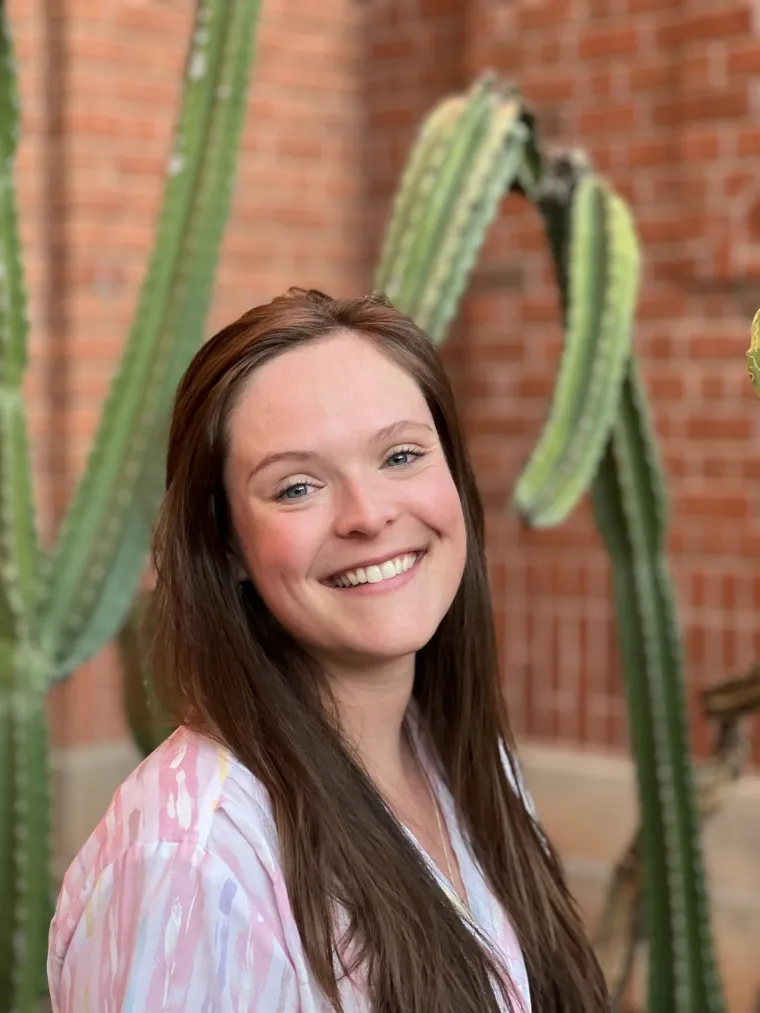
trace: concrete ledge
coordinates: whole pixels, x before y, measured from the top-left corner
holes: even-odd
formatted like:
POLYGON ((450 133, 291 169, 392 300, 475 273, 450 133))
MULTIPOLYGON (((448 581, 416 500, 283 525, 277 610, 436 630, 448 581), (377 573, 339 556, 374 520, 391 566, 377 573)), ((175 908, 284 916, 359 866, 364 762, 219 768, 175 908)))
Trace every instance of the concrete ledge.
MULTIPOLYGON (((573 891, 590 925, 596 923, 611 869, 635 830, 637 809, 632 762, 624 758, 524 742, 519 749, 527 784, 533 796, 543 826, 562 858, 573 891)), ((713 908, 713 926, 730 1013, 757 1013, 760 993, 760 776, 746 776, 737 783, 722 810, 706 826, 703 838, 708 879, 713 908)))
POLYGON ((141 756, 129 739, 118 742, 54 750, 51 757, 51 767, 53 822, 53 874, 56 880, 60 879, 106 810, 117 787, 140 762, 141 756))

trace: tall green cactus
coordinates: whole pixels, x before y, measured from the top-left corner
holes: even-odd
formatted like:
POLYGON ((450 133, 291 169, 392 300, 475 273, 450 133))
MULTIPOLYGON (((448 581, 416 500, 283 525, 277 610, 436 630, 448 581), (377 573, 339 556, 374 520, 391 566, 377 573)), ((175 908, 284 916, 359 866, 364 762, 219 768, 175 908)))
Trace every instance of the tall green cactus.
POLYGON ((565 324, 565 343, 547 424, 514 492, 514 505, 527 523, 543 527, 562 523, 591 486, 597 524, 612 562, 615 603, 639 793, 645 873, 645 926, 649 943, 649 1013, 719 1013, 724 1007, 717 977, 686 728, 682 653, 671 583, 663 548, 666 511, 665 494, 641 378, 632 352, 631 339, 639 277, 639 246, 629 210, 607 181, 593 172, 584 155, 545 160, 540 152, 532 118, 516 92, 486 74, 466 95, 445 99, 425 120, 404 172, 383 243, 375 284, 425 328, 437 344, 443 341, 488 226, 506 192, 517 189, 534 202, 544 222, 555 265, 565 324))
POLYGON ((52 897, 49 875, 49 814, 45 693, 53 681, 64 677, 107 642, 123 623, 144 568, 152 523, 161 496, 163 464, 162 439, 174 388, 185 365, 201 341, 222 234, 226 222, 245 109, 260 0, 199 0, 185 70, 183 93, 154 248, 121 364, 113 381, 86 467, 51 554, 43 554, 37 539, 21 386, 25 369, 27 325, 12 171, 18 132, 15 70, 5 5, 0 6, 0 912, 0 1013, 32 1011, 43 987, 48 927, 52 897))

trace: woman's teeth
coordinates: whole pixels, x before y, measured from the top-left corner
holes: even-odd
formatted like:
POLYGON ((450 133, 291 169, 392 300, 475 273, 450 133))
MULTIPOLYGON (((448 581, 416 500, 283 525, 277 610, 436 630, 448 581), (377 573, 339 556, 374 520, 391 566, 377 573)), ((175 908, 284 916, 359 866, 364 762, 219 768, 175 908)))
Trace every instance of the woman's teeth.
POLYGON ((399 556, 384 562, 380 564, 348 571, 328 581, 331 586, 345 588, 366 583, 377 583, 391 578, 411 568, 415 563, 421 554, 413 553, 399 556))

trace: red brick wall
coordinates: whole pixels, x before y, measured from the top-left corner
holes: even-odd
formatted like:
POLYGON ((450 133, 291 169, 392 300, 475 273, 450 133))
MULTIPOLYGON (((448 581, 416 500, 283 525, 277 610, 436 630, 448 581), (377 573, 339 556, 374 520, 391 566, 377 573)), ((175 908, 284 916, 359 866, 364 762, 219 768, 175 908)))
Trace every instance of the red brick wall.
MULTIPOLYGON (((369 180, 372 223, 382 218, 418 118, 441 92, 464 86, 486 66, 517 82, 536 111, 545 145, 582 145, 632 204, 645 249, 646 267, 636 337, 667 469, 671 507, 671 557, 685 642, 696 748, 703 752, 710 738, 696 707, 699 687, 742 670, 760 655, 755 619, 760 599, 760 491, 755 436, 760 430, 760 410, 743 371, 749 321, 760 300, 760 184, 757 176, 760 69, 760 19, 750 3, 713 4, 710 0, 427 0, 370 4, 368 42, 369 180)), ((454 375, 488 512, 496 609, 507 689, 515 728, 528 735, 617 747, 625 744, 625 714, 609 596, 609 573, 585 504, 561 531, 530 533, 503 507, 544 420, 562 334, 547 251, 535 216, 518 197, 507 201, 488 239, 446 355, 454 375)))
MULTIPOLYGON (((647 253, 636 340, 649 386, 669 479, 672 560, 686 642, 690 691, 744 668, 760 654, 754 619, 760 602, 760 468, 755 451, 760 411, 742 371, 749 320, 760 299, 760 208, 758 102, 760 31, 751 0, 511 0, 266 0, 234 204, 209 328, 292 283, 313 284, 341 293, 366 287, 393 189, 419 120, 439 95, 463 87, 486 65, 521 84, 539 119, 546 144, 582 144, 632 203, 647 253)), ((109 377, 125 336, 150 244, 193 3, 189 0, 117 0, 94 7, 57 0, 45 24, 24 0, 10 0, 22 72, 25 129, 19 167, 33 322, 29 401, 44 527, 51 530, 79 473, 109 377)), ((446 354, 461 400, 488 512, 497 619, 511 710, 519 732, 603 746, 623 746, 625 727, 606 566, 585 507, 559 532, 524 532, 503 505, 544 419, 561 336, 548 258, 534 217, 518 198, 507 201, 489 237, 446 354)), ((79 743, 123 734, 113 660, 106 650, 52 697, 59 740, 79 743)), ((708 731, 696 720, 696 746, 705 749, 708 731)))

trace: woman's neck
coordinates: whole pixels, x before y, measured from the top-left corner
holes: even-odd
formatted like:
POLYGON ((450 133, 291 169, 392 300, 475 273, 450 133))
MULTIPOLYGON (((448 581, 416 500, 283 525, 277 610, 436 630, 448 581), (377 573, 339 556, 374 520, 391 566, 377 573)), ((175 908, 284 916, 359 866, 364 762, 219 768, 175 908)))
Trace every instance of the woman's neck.
POLYGON ((338 708, 338 716, 343 734, 356 752, 361 763, 379 787, 403 786, 409 774, 411 757, 407 738, 404 732, 404 721, 412 694, 414 675, 413 659, 408 663, 395 663, 386 667, 381 671, 356 673, 342 672, 331 674, 330 681, 331 689, 338 708))

